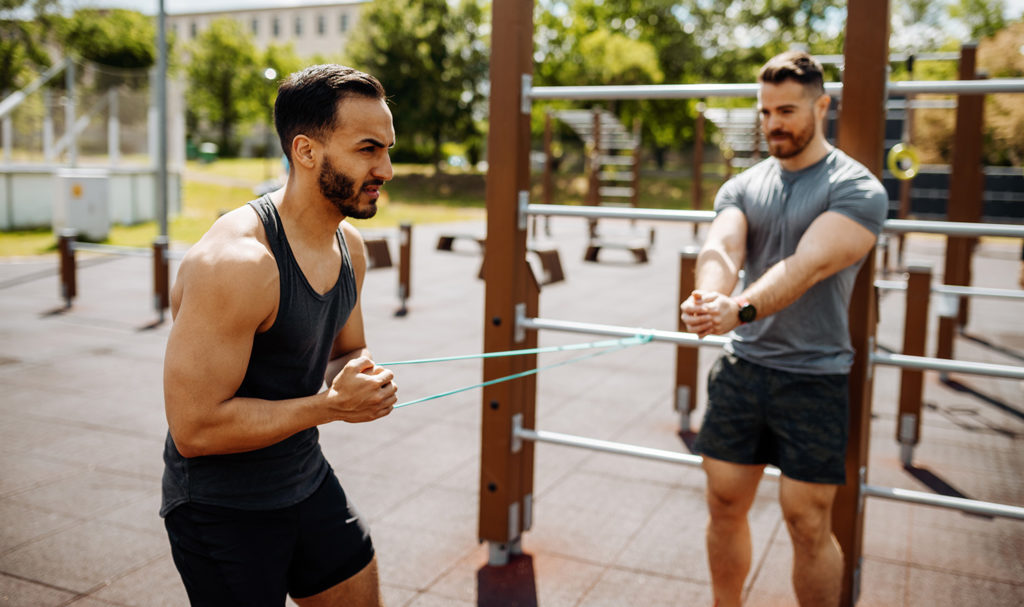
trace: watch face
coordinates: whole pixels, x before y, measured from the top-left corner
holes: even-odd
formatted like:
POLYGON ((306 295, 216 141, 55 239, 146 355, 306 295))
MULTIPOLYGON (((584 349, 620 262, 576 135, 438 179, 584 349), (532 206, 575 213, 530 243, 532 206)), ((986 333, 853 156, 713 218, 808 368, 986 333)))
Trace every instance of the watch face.
POLYGON ((752 304, 747 304, 740 308, 738 315, 741 322, 746 323, 752 322, 756 317, 756 309, 752 304))

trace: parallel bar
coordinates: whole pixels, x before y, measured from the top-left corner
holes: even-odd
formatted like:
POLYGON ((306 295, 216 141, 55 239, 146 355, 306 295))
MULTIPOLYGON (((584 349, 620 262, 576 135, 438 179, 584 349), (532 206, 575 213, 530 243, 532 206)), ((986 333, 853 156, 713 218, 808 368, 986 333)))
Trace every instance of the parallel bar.
POLYGON ((994 236, 1024 238, 1024 225, 992 224, 940 221, 905 220, 891 219, 885 221, 883 229, 887 232, 894 233, 926 233, 965 236, 994 236))
POLYGON ((878 351, 871 353, 871 360, 873 364, 892 366, 903 368, 930 370, 946 373, 956 372, 966 374, 1024 380, 1024 367, 1018 366, 993 364, 989 363, 959 361, 935 358, 894 354, 878 351))
POLYGON ((565 332, 622 337, 632 337, 638 335, 651 336, 652 341, 666 342, 697 347, 721 347, 730 341, 727 337, 711 336, 699 339, 696 334, 653 329, 635 328, 570 321, 535 318, 518 318, 516 328, 528 330, 549 330, 565 332))
MULTIPOLYGON (((1024 299, 1024 290, 1018 289, 1007 289, 980 287, 970 287, 936 284, 931 287, 931 292, 941 294, 1008 299, 1024 299)), ((883 290, 895 290, 904 291, 908 289, 906 281, 894 280, 875 280, 874 287, 883 290)))
MULTIPOLYGON (((715 211, 701 211, 641 208, 614 208, 583 205, 562 205, 530 204, 526 206, 526 215, 562 216, 573 217, 661 220, 703 223, 710 223, 715 217, 715 211)), ((977 223, 891 219, 884 222, 883 230, 892 233, 926 233, 965 236, 988 236, 1024 238, 1024 225, 977 223)))
POLYGON ((562 216, 596 218, 611 218, 679 221, 709 223, 714 219, 715 211, 694 211, 640 208, 623 208, 590 206, 530 204, 525 207, 527 215, 562 216))
POLYGON ((98 244, 81 242, 75 241, 72 246, 75 251, 85 251, 112 255, 142 257, 152 257, 153 253, 151 249, 136 247, 98 244))
MULTIPOLYGON (((732 84, 685 84, 651 85, 589 86, 548 86, 530 88, 528 95, 533 100, 617 100, 632 99, 687 99, 707 97, 730 98, 753 98, 757 96, 758 83, 736 83, 732 84)), ((887 84, 888 95, 925 94, 969 94, 1024 93, 1024 79, 1005 79, 970 80, 920 81, 892 81, 887 84)), ((826 93, 835 96, 841 96, 843 86, 839 83, 825 83, 826 93)))
POLYGON ((908 490, 862 484, 861 489, 863 495, 899 501, 941 507, 976 514, 1024 520, 1024 507, 1014 506, 940 495, 908 490))
MULTIPOLYGON (((597 439, 548 431, 516 428, 513 435, 523 440, 554 444, 617 454, 628 455, 644 459, 673 463, 697 467, 701 466, 703 460, 701 456, 597 439)), ((766 466, 764 472, 767 477, 777 478, 781 475, 778 467, 766 466)))

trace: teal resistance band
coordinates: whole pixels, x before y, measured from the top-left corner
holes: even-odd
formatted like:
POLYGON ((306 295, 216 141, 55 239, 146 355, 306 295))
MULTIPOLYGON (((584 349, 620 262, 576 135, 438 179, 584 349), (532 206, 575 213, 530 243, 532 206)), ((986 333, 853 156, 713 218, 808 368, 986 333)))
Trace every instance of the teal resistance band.
MULTIPOLYGON (((576 344, 572 346, 560 346, 555 348, 572 349, 581 349, 585 346, 592 348, 600 347, 608 349, 579 356, 545 366, 525 371, 422 398, 395 405, 395 409, 456 394, 462 392, 520 378, 569 364, 627 348, 631 346, 651 342, 652 335, 638 335, 633 337, 602 342, 592 342, 592 344, 604 344, 600 346, 585 344, 576 344)), ((543 349, 528 349, 487 354, 508 356, 533 353, 534 350, 545 350, 543 349)), ((449 357, 448 359, 455 360, 466 358, 482 358, 486 355, 475 354, 464 357, 449 357)), ((412 364, 408 361, 402 361, 407 364, 412 364)))

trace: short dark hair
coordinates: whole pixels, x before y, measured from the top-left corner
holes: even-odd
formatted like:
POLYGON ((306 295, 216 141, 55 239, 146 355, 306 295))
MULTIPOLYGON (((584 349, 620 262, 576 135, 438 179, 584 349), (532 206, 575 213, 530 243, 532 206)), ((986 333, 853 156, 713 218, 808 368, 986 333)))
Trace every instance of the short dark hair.
POLYGON ((384 100, 386 96, 385 90, 379 81, 369 74, 347 67, 335 64, 324 64, 309 67, 292 74, 280 84, 274 107, 274 121, 284 153, 291 163, 291 144, 296 135, 303 134, 321 141, 334 129, 339 126, 337 108, 341 101, 354 96, 384 100))
POLYGON ((803 85, 808 95, 812 97, 817 97, 825 93, 823 69, 820 63, 809 54, 803 51, 792 50, 777 55, 769 60, 761 69, 757 80, 762 83, 780 84, 787 80, 793 80, 803 85))

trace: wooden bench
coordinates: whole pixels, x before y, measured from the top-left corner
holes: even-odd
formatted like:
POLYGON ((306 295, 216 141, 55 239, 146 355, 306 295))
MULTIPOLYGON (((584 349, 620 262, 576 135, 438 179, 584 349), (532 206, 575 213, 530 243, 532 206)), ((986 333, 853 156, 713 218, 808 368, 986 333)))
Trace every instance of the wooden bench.
MULTIPOLYGON (((527 250, 527 254, 531 253, 536 255, 540 264, 544 276, 539 281, 541 285, 545 285, 554 283, 564 281, 565 277, 557 248, 543 248, 543 245, 528 245, 527 250)), ((485 265, 482 261, 478 274, 479 279, 484 279, 484 269, 485 265)))
POLYGON ((648 243, 640 241, 632 241, 628 242, 594 239, 589 243, 584 256, 585 261, 597 262, 600 250, 605 249, 611 249, 626 250, 633 254, 634 258, 637 263, 646 263, 648 260, 648 243))
POLYGON ((486 238, 471 234, 445 234, 440 236, 439 237, 436 249, 446 251, 452 251, 455 240, 473 240, 479 245, 481 252, 485 249, 486 238))
POLYGON ((367 254, 367 268, 370 269, 392 267, 392 262, 388 245, 387 239, 383 237, 377 238, 369 238, 364 241, 367 254))

